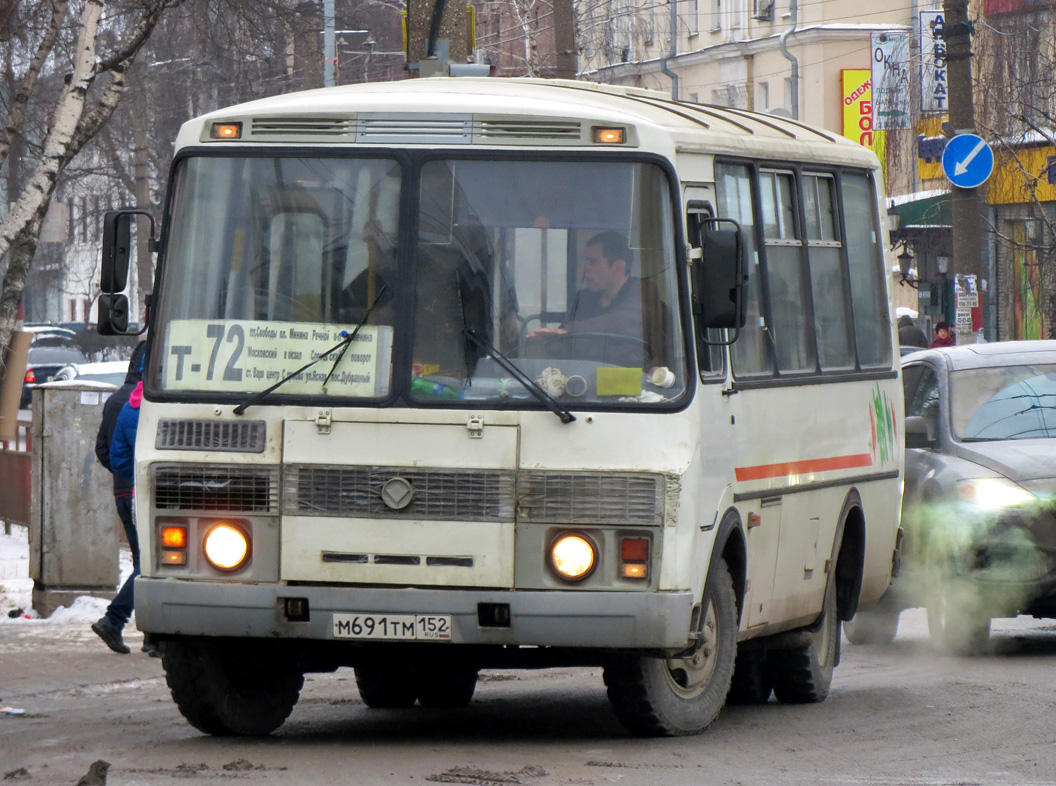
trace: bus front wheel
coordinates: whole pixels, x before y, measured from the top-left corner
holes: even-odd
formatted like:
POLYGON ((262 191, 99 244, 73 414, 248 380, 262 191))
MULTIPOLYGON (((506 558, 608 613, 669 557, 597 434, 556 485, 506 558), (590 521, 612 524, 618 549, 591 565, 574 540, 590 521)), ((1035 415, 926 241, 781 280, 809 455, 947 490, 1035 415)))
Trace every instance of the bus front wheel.
POLYGON ((204 733, 217 736, 266 736, 283 724, 297 702, 303 683, 303 674, 292 657, 280 647, 268 642, 238 643, 218 641, 187 640, 162 642, 162 655, 167 683, 177 707, 190 724, 204 733))
POLYGON ((736 654, 737 618, 736 598, 731 577, 725 563, 721 563, 710 582, 702 604, 703 623, 702 634, 692 650, 671 654, 667 658, 633 655, 615 656, 604 667, 604 677, 609 699, 621 723, 631 732, 640 736, 682 736, 701 733, 715 720, 723 706, 730 687, 736 654))

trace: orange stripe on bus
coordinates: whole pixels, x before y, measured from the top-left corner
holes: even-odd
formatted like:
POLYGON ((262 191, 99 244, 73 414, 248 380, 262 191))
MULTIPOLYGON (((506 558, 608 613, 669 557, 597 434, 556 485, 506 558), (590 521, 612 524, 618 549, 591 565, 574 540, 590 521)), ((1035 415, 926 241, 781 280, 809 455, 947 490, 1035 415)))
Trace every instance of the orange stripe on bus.
POLYGON ((872 466, 873 462, 871 454, 859 454, 747 467, 741 467, 734 469, 737 481, 745 481, 829 471, 852 468, 872 466))

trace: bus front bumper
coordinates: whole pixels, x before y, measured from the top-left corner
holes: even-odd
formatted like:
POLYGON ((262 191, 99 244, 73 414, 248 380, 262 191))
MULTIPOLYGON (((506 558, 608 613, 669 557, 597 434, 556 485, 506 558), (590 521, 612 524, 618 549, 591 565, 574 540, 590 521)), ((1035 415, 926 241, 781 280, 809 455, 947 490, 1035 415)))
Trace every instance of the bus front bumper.
POLYGON ((141 577, 135 581, 136 627, 149 634, 168 635, 343 640, 335 637, 334 614, 411 615, 443 615, 451 617, 450 644, 519 645, 602 648, 678 648, 686 645, 694 601, 690 592, 605 592, 466 590, 244 584, 141 577), (307 621, 289 621, 286 611, 288 598, 307 600, 307 621), (496 626, 493 613, 495 605, 508 607, 508 625, 496 626))

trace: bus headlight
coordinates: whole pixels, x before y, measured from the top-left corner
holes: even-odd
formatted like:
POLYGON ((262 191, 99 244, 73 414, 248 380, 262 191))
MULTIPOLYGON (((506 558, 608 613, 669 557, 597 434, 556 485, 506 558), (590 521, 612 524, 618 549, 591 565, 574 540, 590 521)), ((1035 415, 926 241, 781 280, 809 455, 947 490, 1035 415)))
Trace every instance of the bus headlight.
POLYGON ((593 543, 583 535, 577 534, 566 534, 558 537, 552 542, 549 552, 549 561, 551 567, 559 577, 571 581, 579 581, 590 575, 596 565, 596 549, 593 543))
POLYGON ((218 522, 208 530, 203 542, 203 551, 208 562, 217 569, 226 572, 232 572, 244 566, 248 560, 250 553, 250 538, 244 529, 229 522, 218 522))

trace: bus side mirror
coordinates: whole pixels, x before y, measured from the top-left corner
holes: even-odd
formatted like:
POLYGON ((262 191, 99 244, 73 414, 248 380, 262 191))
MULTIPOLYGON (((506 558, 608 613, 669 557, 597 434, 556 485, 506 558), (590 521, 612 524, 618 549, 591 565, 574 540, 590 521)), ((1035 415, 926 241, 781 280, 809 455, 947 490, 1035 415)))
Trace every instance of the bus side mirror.
POLYGON ((107 336, 127 334, 128 328, 129 304, 128 298, 122 294, 111 295, 101 294, 98 300, 98 307, 97 332, 101 335, 107 336))
POLYGON ((106 212, 104 219, 101 283, 101 290, 105 293, 114 293, 123 291, 127 285, 128 272, 131 253, 131 224, 134 218, 131 214, 119 211, 106 212))
POLYGON ((143 215, 149 220, 149 236, 147 240, 147 247, 151 253, 156 250, 154 217, 149 213, 136 209, 123 209, 105 213, 103 221, 103 235, 99 306, 98 311, 98 334, 103 335, 128 335, 129 313, 129 298, 121 293, 126 289, 134 239, 132 231, 136 216, 143 215))
POLYGON ((741 227, 731 219, 708 219, 703 222, 700 235, 701 258, 694 263, 694 311, 698 318, 698 325, 703 328, 738 329, 744 326, 747 318, 747 300, 748 270, 746 248, 741 227), (721 225, 731 225, 728 229, 721 225))

